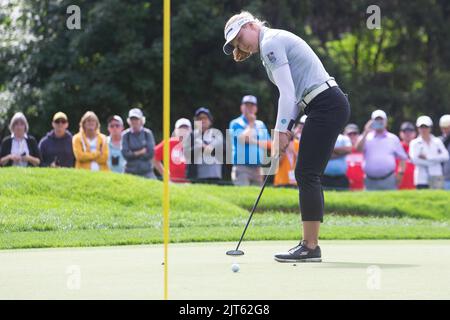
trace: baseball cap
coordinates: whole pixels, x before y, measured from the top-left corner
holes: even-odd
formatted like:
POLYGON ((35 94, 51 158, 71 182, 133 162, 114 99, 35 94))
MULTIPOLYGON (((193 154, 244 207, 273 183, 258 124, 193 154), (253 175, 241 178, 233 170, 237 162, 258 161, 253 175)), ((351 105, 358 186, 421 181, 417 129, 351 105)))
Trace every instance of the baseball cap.
POLYGON ((432 127, 433 125, 432 119, 428 116, 421 116, 417 118, 416 125, 418 127, 423 126, 432 127))
POLYGON ((114 116, 109 117, 107 121, 108 124, 113 121, 117 121, 118 122, 123 126, 123 121, 121 117, 117 115, 112 115, 114 116))
POLYGON ((242 102, 241 102, 242 104, 249 103, 257 105, 258 104, 257 102, 257 98, 255 96, 251 95, 247 95, 242 98, 242 102))
POLYGON ((212 115, 209 109, 205 107, 201 107, 197 109, 194 114, 194 117, 196 117, 202 113, 204 113, 208 116, 211 121, 212 119, 212 115))
POLYGON ((53 117, 53 121, 55 121, 59 119, 63 119, 67 121, 68 121, 67 115, 65 113, 61 112, 57 112, 53 117))
POLYGON ((130 110, 128 116, 129 120, 131 118, 136 118, 143 119, 144 117, 142 111, 138 108, 134 108, 130 110))
POLYGON ((248 16, 242 16, 237 19, 232 23, 225 28, 224 33, 224 37, 226 41, 223 47, 223 50, 226 55, 230 55, 233 51, 234 49, 233 45, 231 45, 231 43, 238 34, 244 24, 255 21, 254 17, 248 16))
POLYGON ((175 129, 177 129, 183 126, 188 126, 186 127, 192 128, 191 122, 187 119, 185 118, 181 118, 177 120, 175 124, 175 129))
POLYGON ((450 127, 450 114, 446 114, 441 117, 439 122, 439 126, 443 128, 450 127))
POLYGON ((344 131, 346 134, 353 133, 360 133, 359 127, 355 124, 351 123, 349 124, 345 127, 344 131))
POLYGON ((375 119, 380 117, 385 120, 387 119, 387 117, 386 113, 382 110, 379 109, 372 112, 371 117, 372 120, 376 120, 375 119))
POLYGON ((415 125, 414 127, 413 123, 409 122, 404 122, 401 124, 400 131, 415 131, 415 125))
POLYGON ((307 115, 304 115, 300 118, 299 123, 304 124, 307 118, 307 115))

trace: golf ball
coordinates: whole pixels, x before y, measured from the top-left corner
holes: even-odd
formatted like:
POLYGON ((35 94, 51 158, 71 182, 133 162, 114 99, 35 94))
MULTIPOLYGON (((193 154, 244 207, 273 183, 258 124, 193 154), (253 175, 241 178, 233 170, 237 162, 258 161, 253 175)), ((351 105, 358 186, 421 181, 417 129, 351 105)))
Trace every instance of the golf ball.
POLYGON ((232 271, 236 273, 237 272, 241 269, 240 268, 238 264, 234 263, 231 267, 232 271))

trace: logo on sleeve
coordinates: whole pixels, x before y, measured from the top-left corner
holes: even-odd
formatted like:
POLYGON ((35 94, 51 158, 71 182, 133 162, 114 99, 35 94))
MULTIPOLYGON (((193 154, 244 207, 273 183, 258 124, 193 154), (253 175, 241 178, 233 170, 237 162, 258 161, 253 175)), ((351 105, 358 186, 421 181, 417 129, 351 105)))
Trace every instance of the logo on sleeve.
POLYGON ((271 52, 270 53, 266 55, 268 59, 271 63, 275 63, 277 59, 276 58, 274 53, 273 51, 271 52))

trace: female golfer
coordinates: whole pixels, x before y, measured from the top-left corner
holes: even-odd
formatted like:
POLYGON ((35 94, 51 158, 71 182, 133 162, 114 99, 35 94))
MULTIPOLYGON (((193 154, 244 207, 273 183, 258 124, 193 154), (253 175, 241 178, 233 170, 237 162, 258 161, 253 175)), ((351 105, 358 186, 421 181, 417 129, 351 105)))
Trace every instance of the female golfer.
POLYGON ((292 136, 290 128, 302 108, 307 117, 302 133, 295 171, 295 176, 299 189, 299 197, 303 228, 303 239, 300 244, 286 252, 274 255, 275 260, 281 262, 321 262, 321 251, 318 243, 320 224, 323 220, 324 208, 324 198, 320 180, 334 147, 336 140, 349 118, 350 108, 346 95, 342 92, 333 78, 329 76, 318 57, 304 40, 287 31, 269 28, 248 12, 242 12, 229 19, 224 28, 225 42, 223 49, 226 55, 233 53, 235 61, 243 61, 258 51, 269 78, 278 88, 280 95, 278 103, 278 111, 275 129, 278 134, 278 139, 274 139, 272 146, 272 155, 282 155, 287 147, 292 136))

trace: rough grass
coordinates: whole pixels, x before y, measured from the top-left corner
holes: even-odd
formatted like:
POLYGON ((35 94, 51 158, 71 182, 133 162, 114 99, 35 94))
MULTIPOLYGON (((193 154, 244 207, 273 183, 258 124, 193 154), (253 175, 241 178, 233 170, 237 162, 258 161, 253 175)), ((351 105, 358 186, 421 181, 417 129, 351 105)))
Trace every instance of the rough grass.
MULTIPOLYGON (((137 244, 162 242, 162 211, 161 207, 162 183, 125 175, 110 173, 93 173, 81 170, 69 170, 8 168, 0 170, 0 249, 17 248, 137 244)), ((410 191, 406 192, 326 192, 327 214, 322 230, 322 239, 449 239, 450 201, 450 191, 410 191)), ((258 187, 242 187, 199 185, 171 185, 171 225, 170 234, 172 242, 203 241, 233 241, 239 237, 254 201, 259 191, 258 187)), ((293 189, 266 188, 246 238, 254 240, 277 239, 299 239, 300 233, 297 190, 293 189)))

